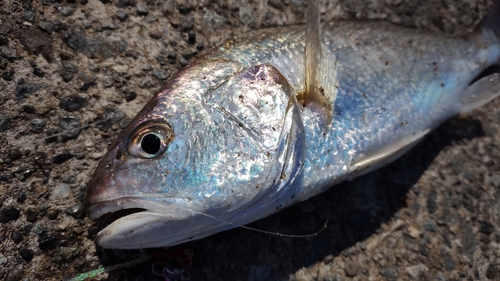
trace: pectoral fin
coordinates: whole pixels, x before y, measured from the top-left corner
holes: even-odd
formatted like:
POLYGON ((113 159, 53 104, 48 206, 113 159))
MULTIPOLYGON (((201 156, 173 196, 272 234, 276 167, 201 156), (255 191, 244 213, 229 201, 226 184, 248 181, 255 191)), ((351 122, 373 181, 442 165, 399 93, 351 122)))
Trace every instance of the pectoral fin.
POLYGON ((355 172, 355 177, 369 172, 379 168, 393 161, 405 153, 423 138, 430 130, 429 128, 425 130, 411 135, 406 138, 394 143, 387 145, 389 146, 381 147, 373 151, 357 156, 349 168, 349 171, 355 172))
POLYGON ((466 113, 485 104, 490 101, 496 97, 500 94, 500 73, 494 73, 480 79, 472 84, 468 87, 466 89, 462 96, 462 107, 459 113, 466 113))

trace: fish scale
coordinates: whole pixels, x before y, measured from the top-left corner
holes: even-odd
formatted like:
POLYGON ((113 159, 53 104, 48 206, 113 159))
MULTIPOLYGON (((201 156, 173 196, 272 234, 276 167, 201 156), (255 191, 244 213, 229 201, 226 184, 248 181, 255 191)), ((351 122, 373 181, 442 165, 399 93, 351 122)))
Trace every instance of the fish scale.
POLYGON ((489 101, 500 93, 500 77, 495 73, 482 77, 481 73, 490 66, 498 63, 500 55, 499 27, 487 25, 495 22, 491 18, 500 16, 500 5, 496 5, 482 26, 466 37, 450 37, 374 21, 337 21, 323 24, 320 40, 321 57, 316 69, 318 89, 299 103, 298 99, 306 90, 306 26, 295 26, 260 30, 238 36, 207 54, 196 63, 178 73, 165 86, 126 127, 101 161, 90 183, 86 201, 91 219, 122 210, 134 210, 129 214, 116 218, 97 235, 97 243, 106 248, 131 249, 170 246, 206 236, 260 219, 294 203, 305 200, 344 180, 353 178, 387 164, 412 147, 429 132, 451 116, 468 111, 489 101), (152 147, 145 138, 157 140, 152 147))

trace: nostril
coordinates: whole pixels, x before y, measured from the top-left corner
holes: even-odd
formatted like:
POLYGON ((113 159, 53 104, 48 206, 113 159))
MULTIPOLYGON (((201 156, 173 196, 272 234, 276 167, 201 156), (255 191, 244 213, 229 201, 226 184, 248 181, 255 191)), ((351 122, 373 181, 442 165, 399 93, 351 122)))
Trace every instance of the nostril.
POLYGON ((116 154, 115 157, 116 160, 119 160, 122 156, 122 154, 121 149, 119 149, 116 154))

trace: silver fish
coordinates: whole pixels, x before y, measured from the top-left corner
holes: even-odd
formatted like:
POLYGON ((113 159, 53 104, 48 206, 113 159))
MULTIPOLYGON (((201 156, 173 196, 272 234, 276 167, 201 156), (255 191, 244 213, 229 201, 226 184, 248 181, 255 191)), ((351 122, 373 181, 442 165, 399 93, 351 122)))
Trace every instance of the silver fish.
POLYGON ((500 5, 496 5, 477 31, 465 37, 450 37, 374 21, 339 21, 323 24, 316 48, 321 54, 310 77, 316 77, 314 89, 307 90, 306 48, 315 45, 306 39, 306 26, 295 26, 260 30, 239 36, 209 53, 198 62, 180 72, 147 104, 118 137, 100 163, 89 185, 87 199, 90 219, 97 219, 113 212, 114 220, 97 234, 97 243, 104 248, 133 249, 169 246, 200 238, 263 218, 281 209, 320 193, 337 183, 371 171, 397 158, 449 117, 472 110, 497 96, 500 91, 500 75, 486 71, 500 61, 500 5))

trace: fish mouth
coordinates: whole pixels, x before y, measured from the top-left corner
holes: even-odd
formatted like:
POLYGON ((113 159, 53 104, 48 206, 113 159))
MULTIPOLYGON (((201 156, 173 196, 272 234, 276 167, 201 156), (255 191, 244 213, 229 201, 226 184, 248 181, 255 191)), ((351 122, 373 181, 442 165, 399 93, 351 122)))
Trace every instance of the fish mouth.
POLYGON ((173 200, 158 200, 158 198, 123 198, 93 203, 89 209, 89 218, 98 222, 101 226, 96 238, 97 244, 105 248, 122 248, 125 239, 128 240, 132 237, 137 237, 139 233, 153 224, 160 222, 164 223, 183 220, 193 215, 191 211, 178 207, 180 203, 173 200))

